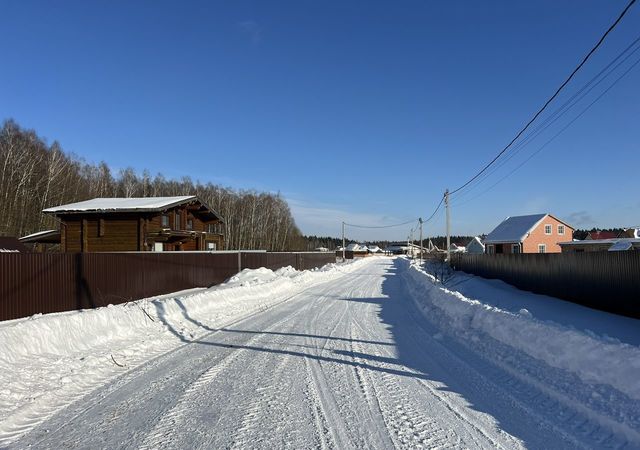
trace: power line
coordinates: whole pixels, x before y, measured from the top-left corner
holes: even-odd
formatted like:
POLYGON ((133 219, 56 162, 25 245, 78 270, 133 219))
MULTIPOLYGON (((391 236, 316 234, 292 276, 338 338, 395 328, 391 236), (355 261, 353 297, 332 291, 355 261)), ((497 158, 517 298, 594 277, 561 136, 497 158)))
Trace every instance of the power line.
POLYGON ((474 200, 483 195, 510 176, 543 150, 548 145, 567 129, 583 115, 625 76, 640 63, 640 59, 638 59, 629 67, 605 90, 600 94, 575 117, 526 159, 500 179, 498 181, 476 196, 457 205, 457 206, 461 206, 474 200))
POLYGON ((635 45, 640 41, 640 37, 638 37, 629 45, 566 101, 539 125, 523 138, 524 139, 514 146, 514 151, 509 153, 506 157, 499 162, 489 171, 484 174, 471 188, 460 194, 455 198, 459 199, 467 194, 503 166, 534 140, 575 106, 587 95, 613 73, 639 50, 640 46, 635 45), (637 46, 627 56, 623 56, 635 46, 637 46), (623 57, 625 57, 612 68, 615 63, 623 57))
POLYGON ((442 205, 445 197, 443 196, 440 201, 433 213, 425 220, 422 222, 424 223, 428 222, 433 219, 436 214, 442 205))
POLYGON ((604 41, 609 34, 618 24, 636 0, 631 0, 613 24, 609 27, 596 44, 587 54, 583 59, 554 93, 535 114, 529 121, 503 149, 487 164, 475 175, 461 186, 450 192, 450 196, 463 189, 476 179, 498 160, 529 127, 558 95, 562 90, 571 80, 574 76, 583 66, 604 41))
POLYGON ((401 223, 397 224, 382 226, 368 226, 345 223, 344 224, 344 225, 356 228, 371 229, 379 229, 397 227, 409 224, 414 222, 418 220, 419 219, 413 219, 406 222, 401 223))

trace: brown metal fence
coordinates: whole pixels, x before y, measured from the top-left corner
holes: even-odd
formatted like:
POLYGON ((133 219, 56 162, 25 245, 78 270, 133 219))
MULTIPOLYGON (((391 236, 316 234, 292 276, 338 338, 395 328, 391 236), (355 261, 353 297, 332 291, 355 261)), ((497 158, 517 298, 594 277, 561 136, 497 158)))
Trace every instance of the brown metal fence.
POLYGON ((201 253, 189 252, 151 253, 92 253, 56 254, 0 253, 0 321, 24 317, 39 313, 57 312, 105 306, 196 287, 203 287, 218 284, 237 273, 239 269, 264 267, 275 269, 290 265, 299 270, 309 269, 336 261, 334 253, 267 253, 239 252, 201 253))
POLYGON ((452 265, 455 269, 487 278, 500 279, 519 288, 541 294, 549 295, 594 308, 619 314, 640 318, 640 252, 634 251, 625 252, 595 252, 548 254, 523 254, 481 255, 457 254, 452 255, 452 265))

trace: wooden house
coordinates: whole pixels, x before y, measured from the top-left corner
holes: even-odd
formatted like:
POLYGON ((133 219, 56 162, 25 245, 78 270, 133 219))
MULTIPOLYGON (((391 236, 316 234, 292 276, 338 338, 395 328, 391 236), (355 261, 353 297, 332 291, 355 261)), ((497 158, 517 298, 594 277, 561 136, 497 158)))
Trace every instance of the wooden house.
POLYGON ((497 226, 492 232, 488 234, 484 242, 487 254, 516 253, 561 253, 559 242, 572 240, 574 228, 550 214, 536 214, 532 215, 509 217, 497 226))
POLYGON ((224 246, 223 236, 220 232, 220 226, 223 222, 222 217, 195 196, 174 197, 120 198, 100 198, 44 209, 43 213, 55 215, 60 222, 60 247, 62 252, 110 252, 133 251, 189 251, 222 250, 224 246))

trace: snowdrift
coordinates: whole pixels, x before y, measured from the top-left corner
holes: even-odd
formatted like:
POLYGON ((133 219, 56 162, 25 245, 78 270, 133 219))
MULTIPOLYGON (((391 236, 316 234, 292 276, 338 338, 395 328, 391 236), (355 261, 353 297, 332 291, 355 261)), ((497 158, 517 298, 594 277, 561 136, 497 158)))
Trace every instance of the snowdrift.
MULTIPOLYGON (((527 309, 521 309, 518 314, 486 304, 482 298, 471 299, 454 290, 447 289, 431 275, 415 265, 411 265, 407 272, 413 284, 412 295, 421 310, 431 319, 438 317, 453 332, 464 335, 474 331, 483 333, 500 342, 554 367, 572 372, 585 382, 591 384, 607 384, 636 400, 640 400, 640 347, 620 342, 608 336, 600 336, 578 330, 550 321, 539 321, 527 309)), ((409 265, 408 261, 403 264, 409 265)))

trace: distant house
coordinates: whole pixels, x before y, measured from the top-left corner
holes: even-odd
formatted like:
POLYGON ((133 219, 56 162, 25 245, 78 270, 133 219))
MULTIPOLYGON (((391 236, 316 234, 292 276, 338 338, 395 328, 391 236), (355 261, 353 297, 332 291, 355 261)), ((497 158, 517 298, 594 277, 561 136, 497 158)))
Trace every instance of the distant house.
MULTIPOLYGON (((158 251, 221 250, 224 246, 223 235, 218 232, 218 225, 224 222, 222 217, 195 196, 174 197, 120 198, 100 198, 44 209, 43 213, 55 215, 60 221, 60 244, 62 252, 158 251)), ((43 238, 51 239, 52 232, 44 232, 43 238)), ((37 234, 27 241, 39 243, 37 234)))
POLYGON ((384 251, 389 254, 400 255, 404 254, 409 255, 413 257, 417 257, 421 254, 427 254, 430 250, 427 248, 421 247, 413 243, 401 242, 397 242, 389 244, 384 251))
POLYGON ((484 243, 487 254, 521 253, 558 253, 562 250, 558 243, 572 239, 574 228, 564 222, 549 214, 536 214, 532 215, 509 217, 497 226, 492 232, 488 234, 484 243))
POLYGON ((620 237, 619 234, 620 233, 608 231, 589 231, 585 239, 586 240, 597 240, 614 239, 620 237))
POLYGON ((466 251, 466 247, 463 245, 459 243, 451 243, 449 249, 451 253, 465 253, 466 251))
POLYGON ((475 236, 466 246, 466 252, 470 254, 481 254, 485 253, 485 246, 482 242, 479 237, 475 236))
POLYGON ((562 250, 562 253, 583 252, 614 251, 621 251, 640 250, 640 238, 617 238, 613 239, 596 239, 577 241, 560 242, 559 244, 562 250))
POLYGON ((367 256, 368 252, 368 248, 366 246, 355 243, 351 243, 344 248, 344 253, 342 247, 339 247, 336 251, 336 256, 340 257, 344 254, 346 259, 352 259, 355 257, 362 257, 367 256))

